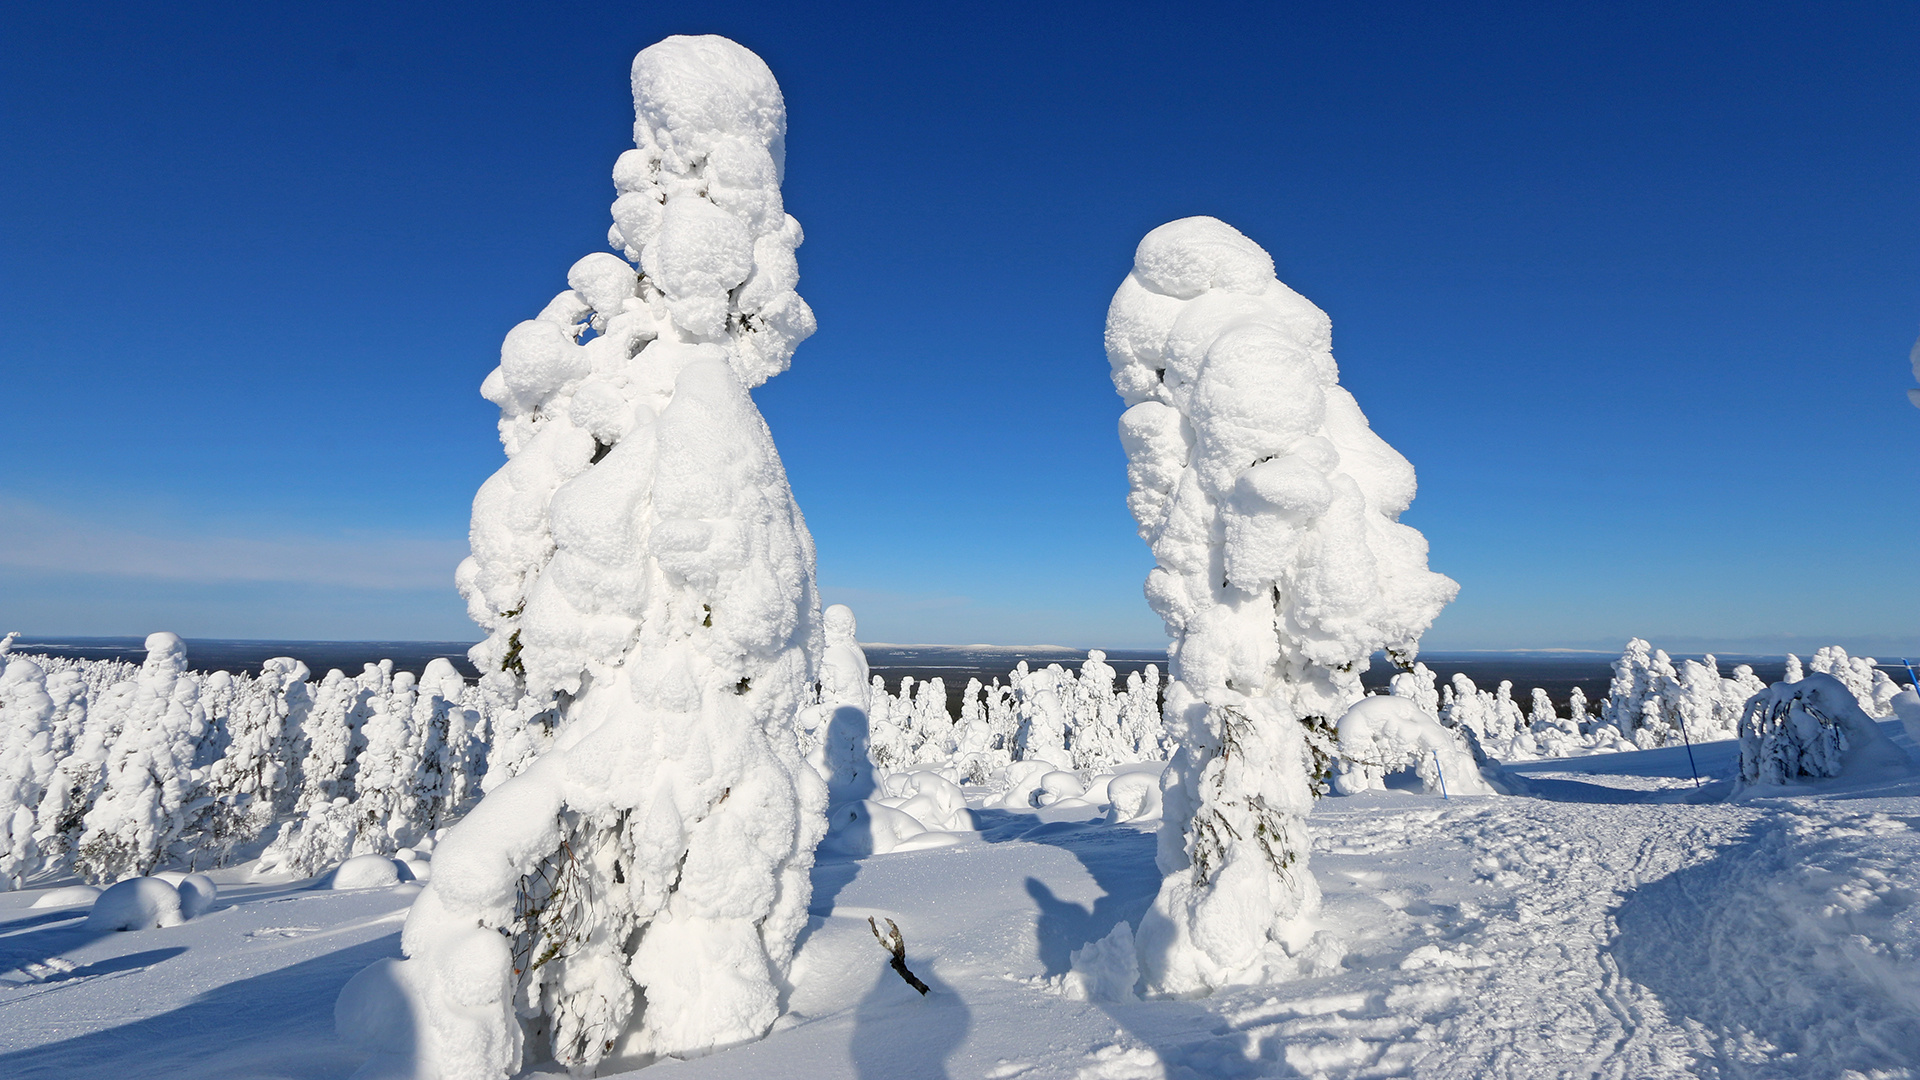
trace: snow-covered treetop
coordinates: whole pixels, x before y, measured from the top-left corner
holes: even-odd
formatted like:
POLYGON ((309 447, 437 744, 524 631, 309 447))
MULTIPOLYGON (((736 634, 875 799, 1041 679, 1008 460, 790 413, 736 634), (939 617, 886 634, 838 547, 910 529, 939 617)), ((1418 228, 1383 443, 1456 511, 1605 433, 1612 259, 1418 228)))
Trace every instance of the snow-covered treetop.
MULTIPOLYGON (((1121 420, 1121 438, 1129 456, 1130 506, 1159 563, 1148 582, 1148 597, 1183 647, 1181 679, 1196 684, 1259 686, 1277 665, 1276 616, 1305 663, 1345 672, 1378 647, 1408 654, 1458 586, 1427 568, 1425 538, 1397 520, 1416 494, 1413 466, 1372 431, 1354 398, 1338 384, 1328 315, 1275 278, 1272 257, 1237 230, 1211 217, 1194 217, 1168 223, 1147 234, 1109 309, 1106 337, 1114 384, 1130 407, 1121 420), (1238 598, 1272 595, 1275 603, 1250 605, 1238 598), (1195 634, 1212 639, 1214 648, 1193 649, 1195 634), (1203 661, 1221 670, 1200 672, 1203 661)), ((1341 699, 1316 704, 1334 716, 1350 702, 1341 699)), ((1357 678, 1338 692, 1357 698, 1357 678)))
MULTIPOLYGON (((614 164, 611 245, 625 255, 590 253, 568 270, 566 290, 508 333, 481 393, 501 407, 500 435, 510 461, 475 497, 472 554, 457 576, 471 616, 490 633, 473 658, 492 680, 508 675, 540 702, 576 689, 589 662, 615 662, 629 644, 652 587, 637 567, 641 553, 656 546, 672 574, 688 574, 712 592, 714 560, 732 565, 750 556, 748 535, 716 520, 760 521, 763 516, 730 503, 762 489, 775 493, 776 517, 791 512, 786 482, 763 422, 743 392, 787 368, 796 345, 815 330, 814 314, 795 292, 800 225, 784 212, 779 188, 785 125, 783 97, 769 69, 754 53, 723 37, 668 37, 639 53, 632 68, 636 145, 614 164), (663 518, 649 538, 648 513, 663 518)), ((758 640, 745 651, 768 652, 758 640)))
POLYGON ((145 641, 146 657, 143 667, 153 671, 167 671, 177 674, 187 669, 187 653, 182 639, 170 632, 158 632, 149 635, 145 641))

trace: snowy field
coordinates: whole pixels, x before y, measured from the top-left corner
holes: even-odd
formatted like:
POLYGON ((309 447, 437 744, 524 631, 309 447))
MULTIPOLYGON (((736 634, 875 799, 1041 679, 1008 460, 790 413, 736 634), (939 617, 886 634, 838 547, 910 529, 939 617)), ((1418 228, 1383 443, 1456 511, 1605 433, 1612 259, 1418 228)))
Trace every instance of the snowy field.
MULTIPOLYGON (((1311 817, 1314 873, 1326 898, 1320 920, 1347 948, 1336 972, 1192 1001, 1081 1002, 1061 992, 1072 953, 1142 915, 1159 884, 1151 822, 1108 824, 1096 811, 980 809, 996 792, 968 789, 975 824, 949 844, 853 859, 823 855, 785 1014, 765 1041, 647 1070, 655 1077, 1080 1078, 1291 1076, 1906 1077, 1920 1074, 1920 857, 1920 775, 1889 782, 1825 781, 1780 797, 1728 801, 1730 781, 1694 786, 1683 747, 1519 765, 1526 795, 1442 798, 1403 789, 1320 799, 1311 817), (924 1000, 890 969, 866 922, 894 918, 905 935, 908 967, 932 988, 924 1000)), ((337 891, 301 884, 247 884, 248 864, 216 872, 222 891, 212 911, 177 927, 122 933, 87 931, 85 908, 35 909, 47 888, 0 894, 0 1077, 344 1078, 367 1057, 333 1035, 333 1000, 348 978, 377 958, 399 955, 399 928, 418 885, 337 891)), ((1731 776, 1738 744, 1724 741, 1693 748, 1703 773, 1731 776)), ((1918 761, 1920 749, 1891 721, 1881 727, 1918 761)))

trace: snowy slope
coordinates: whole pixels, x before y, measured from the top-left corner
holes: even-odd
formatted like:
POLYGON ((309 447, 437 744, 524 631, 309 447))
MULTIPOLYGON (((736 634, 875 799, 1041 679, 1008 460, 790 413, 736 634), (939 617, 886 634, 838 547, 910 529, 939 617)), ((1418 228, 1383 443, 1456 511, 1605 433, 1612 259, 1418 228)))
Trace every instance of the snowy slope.
MULTIPOLYGON (((1343 969, 1329 976, 1180 1002, 1070 1002, 1058 992, 1073 951, 1140 916, 1157 887, 1150 825, 1104 825, 1090 810, 975 810, 980 829, 949 846, 818 863, 812 920, 798 954, 787 1012, 770 1038, 699 1059, 657 1063, 647 1077, 1098 1078, 1230 1076, 1643 1077, 1920 1077, 1920 777, 1729 798, 1729 782, 1694 787, 1683 747, 1524 765, 1525 796, 1442 799, 1402 790, 1320 800, 1311 820, 1324 921, 1349 947, 1343 969), (908 964, 933 990, 924 1000, 895 975, 866 923, 894 918, 905 935, 908 964)), ((29 909, 39 890, 0 897, 0 1077, 344 1077, 364 1056, 331 1035, 333 994, 356 969, 397 949, 397 931, 414 887, 348 893, 243 884, 239 867, 224 874, 215 911, 180 927, 100 936, 81 930, 78 912, 29 909)), ((1734 743, 1694 746, 1702 773, 1731 775, 1734 743)), ((1910 755, 1916 748, 1890 723, 1883 726, 1910 755)))

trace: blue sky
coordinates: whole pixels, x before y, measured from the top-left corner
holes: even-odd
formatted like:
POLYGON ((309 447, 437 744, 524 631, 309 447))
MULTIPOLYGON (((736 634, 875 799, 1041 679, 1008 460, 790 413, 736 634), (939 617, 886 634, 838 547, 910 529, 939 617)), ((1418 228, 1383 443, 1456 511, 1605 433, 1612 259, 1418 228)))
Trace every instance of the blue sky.
POLYGON ((7 5, 0 24, 0 386, 0 623, 32 633, 361 638, 475 637, 450 584, 473 490, 502 460, 479 387, 507 327, 541 308, 576 257, 604 246, 612 160, 630 141, 630 56, 670 32, 726 33, 762 54, 783 84, 790 115, 786 204, 806 228, 801 287, 822 329, 758 395, 817 540, 825 596, 854 605, 867 640, 1151 646, 1164 639, 1139 594, 1149 555, 1133 532, 1100 333, 1106 305, 1148 228, 1193 213, 1222 217, 1274 252, 1283 279, 1332 313, 1343 381, 1421 475, 1411 522, 1463 591, 1427 639, 1431 648, 1614 647, 1632 632, 1672 647, 1766 650, 1831 640, 1884 653, 1919 651, 1920 415, 1903 398, 1920 308, 1920 8, 1910 3, 1773 5, 753 5, 64 5, 7 5))

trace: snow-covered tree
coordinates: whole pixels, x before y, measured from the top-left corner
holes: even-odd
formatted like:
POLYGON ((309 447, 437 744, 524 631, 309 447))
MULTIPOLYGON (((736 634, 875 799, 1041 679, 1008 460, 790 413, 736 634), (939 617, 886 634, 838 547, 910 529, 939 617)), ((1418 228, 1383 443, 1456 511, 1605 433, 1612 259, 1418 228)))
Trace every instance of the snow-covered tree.
POLYGON ((1739 723, 1741 782, 1748 784, 1781 784, 1797 778, 1838 777, 1851 766, 1895 765, 1908 768, 1904 753, 1892 744, 1860 706, 1851 689, 1830 674, 1812 671, 1796 682, 1778 682, 1749 701, 1739 723))
POLYGON ((1398 663, 1411 663, 1418 639, 1458 586, 1427 568, 1425 538, 1397 520, 1415 495, 1414 469, 1371 430, 1352 395, 1338 385, 1327 315, 1277 280, 1269 254, 1235 230, 1213 218, 1189 218, 1158 227, 1144 238, 1108 312, 1106 342, 1115 386, 1128 406, 1119 428, 1129 461, 1129 506, 1156 559, 1145 593, 1172 637, 1166 715, 1181 744, 1167 770, 1158 860, 1164 883, 1137 933, 1144 979, 1155 992, 1183 994, 1276 977, 1329 961, 1324 947, 1309 946, 1310 917, 1319 900, 1307 862, 1306 814, 1327 766, 1333 722, 1363 695, 1360 680, 1371 653, 1384 647, 1398 663))
POLYGON ((464 678, 446 658, 434 658, 425 667, 419 681, 411 728, 416 745, 408 754, 417 769, 413 790, 419 802, 419 827, 402 842, 410 847, 418 842, 419 834, 436 829, 465 811, 472 795, 477 794, 479 775, 473 770, 484 765, 484 758, 474 753, 471 744, 476 734, 477 711, 465 705, 469 688, 464 678))
POLYGON ((1135 748, 1128 739, 1120 718, 1122 699, 1115 689, 1116 673, 1102 650, 1091 650, 1073 682, 1071 746, 1074 768, 1090 772, 1104 771, 1122 763, 1137 760, 1135 748))
POLYGON ((330 804, 334 798, 347 796, 349 789, 347 778, 354 748, 354 733, 349 723, 358 688, 341 670, 331 668, 312 692, 312 701, 301 739, 305 752, 299 768, 301 787, 292 808, 300 814, 317 805, 330 804))
POLYGON ((1693 741, 1709 741, 1732 736, 1733 730, 1720 731, 1716 721, 1721 712, 1719 701, 1722 681, 1712 657, 1708 657, 1706 663, 1685 659, 1679 664, 1676 678, 1662 678, 1663 711, 1679 726, 1679 735, 1693 741))
POLYGON ((1019 721, 1015 736, 1015 759, 1026 761, 1044 760, 1053 764, 1056 769, 1072 769, 1074 760, 1068 745, 1069 725, 1063 684, 1071 677, 1057 662, 1037 671, 1030 670, 1022 660, 1010 676, 1019 721))
POLYGON ((297 660, 281 657, 265 660, 258 676, 239 685, 225 722, 225 748, 221 758, 208 767, 204 785, 208 801, 193 827, 196 856, 188 861, 199 866, 224 866, 236 850, 258 839, 272 826, 278 814, 291 809, 290 775, 286 763, 292 760, 293 735, 311 703, 307 689, 308 668, 297 660))
POLYGON ((1536 687, 1531 691, 1527 722, 1530 729, 1536 732, 1559 728, 1561 722, 1557 709, 1544 689, 1536 687))
POLYGON ((880 773, 902 770, 912 766, 913 718, 911 706, 912 675, 902 676, 898 697, 887 693, 883 676, 872 675, 870 698, 872 709, 869 720, 869 757, 880 773))
POLYGON ((1790 653, 1786 655, 1785 666, 1785 672, 1783 680, 1788 683, 1797 683, 1805 677, 1802 662, 1797 655, 1790 653))
POLYGON ((956 749, 954 722, 948 710, 948 697, 943 678, 935 677, 920 684, 911 703, 912 726, 910 759, 913 764, 947 763, 956 749))
POLYGON ((156 869, 186 825, 184 812, 193 793, 193 755, 204 717, 200 712, 197 681, 187 676, 187 655, 178 636, 162 632, 146 638, 147 656, 119 733, 108 748, 101 792, 87 813, 77 852, 77 866, 90 882, 112 882, 128 876, 145 875, 156 869))
POLYGON ((810 711, 816 714, 808 761, 827 783, 830 805, 869 798, 875 791, 874 765, 869 753, 870 727, 867 708, 871 693, 869 663, 857 640, 855 614, 845 605, 831 605, 823 611, 825 650, 820 667, 820 702, 810 711))
POLYGON ((1669 656, 1662 650, 1653 649, 1646 640, 1635 638, 1630 640, 1621 657, 1613 662, 1614 676, 1610 684, 1608 700, 1602 706, 1602 719, 1616 727, 1622 737, 1643 748, 1656 747, 1681 740, 1675 710, 1678 698, 1679 676, 1669 656))
POLYGON ((1441 697, 1436 685, 1436 675, 1423 663, 1415 662, 1409 670, 1395 673, 1389 680, 1389 694, 1410 700, 1425 713, 1436 718, 1441 715, 1441 697))
POLYGON ((0 876, 18 889, 28 874, 40 868, 40 845, 35 833, 35 813, 54 774, 56 760, 53 750, 55 703, 46 690, 46 675, 39 665, 24 657, 5 659, 5 646, 12 642, 11 634, 0 645, 0 743, 0 876))
MULTIPOLYGON (((95 679, 96 671, 69 670, 49 676, 46 686, 56 710, 54 749, 57 763, 35 816, 35 840, 43 858, 59 868, 71 868, 85 827, 85 817, 101 790, 111 746, 119 734, 137 686, 135 679, 123 677, 111 683, 95 679)), ((114 674, 123 676, 139 671, 129 665, 109 664, 114 674)))
POLYGON ((1877 700, 1876 689, 1878 684, 1890 688, 1884 695, 1889 702, 1898 690, 1884 674, 1877 671, 1875 659, 1868 657, 1850 657, 1844 648, 1836 645, 1819 648, 1807 664, 1807 670, 1832 675, 1848 688, 1867 715, 1876 717, 1890 715, 1892 711, 1877 700))
POLYGON ((502 407, 500 431, 509 461, 475 497, 471 555, 456 575, 470 612, 489 634, 470 654, 482 669, 512 676, 522 698, 552 705, 549 748, 487 795, 436 847, 433 878, 411 909, 392 986, 419 1001, 412 1075, 481 1080, 519 1071, 526 1037, 577 1076, 591 1075, 602 1059, 697 1054, 764 1035, 774 1021, 796 937, 806 922, 812 854, 825 828, 826 786, 801 757, 795 717, 811 698, 822 640, 812 544, 767 427, 747 392, 781 371, 815 324, 794 290, 800 226, 783 211, 779 186, 786 120, 778 84, 759 57, 723 37, 673 37, 641 51, 633 65, 636 147, 616 162, 613 244, 627 256, 589 255, 570 270, 567 291, 509 333, 482 394, 502 407))
POLYGON ((354 804, 358 817, 351 853, 390 855, 399 848, 410 845, 424 833, 431 811, 432 793, 421 791, 427 742, 414 728, 414 715, 419 695, 411 672, 394 673, 385 692, 371 698, 369 716, 363 726, 364 748, 357 758, 354 804))
POLYGON ((1590 724, 1592 719, 1589 709, 1588 700, 1582 687, 1576 686, 1569 691, 1569 719, 1583 731, 1590 724))
POLYGON ((1149 664, 1143 671, 1129 673, 1119 707, 1119 720, 1122 742, 1131 751, 1130 761, 1163 760, 1168 752, 1160 703, 1161 675, 1157 665, 1149 664))

